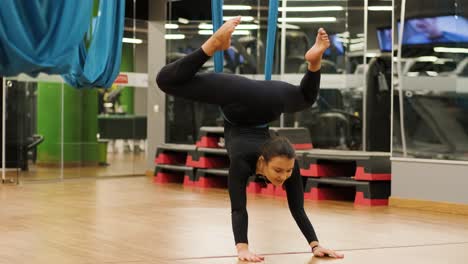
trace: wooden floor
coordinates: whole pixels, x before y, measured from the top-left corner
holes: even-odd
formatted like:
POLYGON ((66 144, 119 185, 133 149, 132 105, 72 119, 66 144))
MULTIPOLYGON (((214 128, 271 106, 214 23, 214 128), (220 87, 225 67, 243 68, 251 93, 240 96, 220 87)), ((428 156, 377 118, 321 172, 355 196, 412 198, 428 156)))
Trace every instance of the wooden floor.
MULTIPOLYGON (((127 178, 76 179, 66 180, 62 182, 24 183, 18 186, 0 185, 0 263, 25 263, 32 264, 50 263, 73 264, 108 263, 131 264, 167 263, 195 264, 244 263, 236 261, 230 219, 229 199, 225 190, 203 190, 187 188, 177 184, 169 185, 156 185, 147 177, 127 178)), ((377 208, 357 207, 347 202, 318 202, 306 201, 305 208, 323 244, 345 252, 345 260, 315 259, 308 253, 309 247, 291 217, 285 199, 260 196, 249 196, 249 235, 251 247, 259 253, 267 255, 265 263, 376 263, 380 264, 393 263, 429 264, 434 263, 468 263, 468 217, 384 207, 377 208)))

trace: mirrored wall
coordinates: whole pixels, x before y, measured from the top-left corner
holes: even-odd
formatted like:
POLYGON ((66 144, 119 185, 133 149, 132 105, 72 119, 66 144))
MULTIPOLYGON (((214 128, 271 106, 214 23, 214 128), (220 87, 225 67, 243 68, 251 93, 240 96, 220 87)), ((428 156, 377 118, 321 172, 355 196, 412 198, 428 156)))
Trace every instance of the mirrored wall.
POLYGON ((40 75, 34 78, 26 75, 5 78, 5 143, 5 182, 10 183, 78 178, 88 178, 117 176, 144 175, 146 171, 147 139, 147 57, 147 21, 126 19, 122 51, 120 74, 112 87, 105 89, 97 87, 82 89, 76 89, 64 83, 60 76, 40 75))
POLYGON ((468 160, 468 97, 466 92, 468 87, 468 1, 463 0, 431 1, 396 1, 395 27, 398 31, 399 49, 396 67, 394 100, 393 155, 397 157, 437 160, 468 160))
MULTIPOLYGON (((365 21, 368 2, 363 0, 335 1, 309 1, 291 0, 279 2, 279 9, 272 79, 286 81, 298 85, 308 66, 303 56, 314 44, 318 29, 323 27, 331 37, 331 46, 325 53, 321 70, 322 76, 320 96, 313 106, 299 113, 284 115, 282 119, 269 125, 290 127, 299 126, 308 128, 315 148, 343 150, 356 150, 389 151, 389 143, 386 148, 373 147, 367 148, 363 139, 365 131, 365 78, 367 65, 372 57, 366 51, 365 21)), ((232 45, 224 54, 224 72, 243 75, 249 78, 260 80, 264 79, 265 49, 268 15, 268 0, 249 0, 237 1, 225 0, 223 10, 224 21, 238 15, 242 15, 242 23, 234 33, 232 45)), ((187 1, 170 1, 167 7, 168 12, 166 27, 167 63, 182 57, 200 47, 212 33, 210 1, 199 1, 191 4, 187 1)), ((167 105, 166 142, 175 143, 195 143, 199 126, 222 126, 222 119, 217 106, 201 104, 169 96, 167 96, 167 105)), ((391 12, 388 11, 392 1, 373 1, 372 6, 387 6, 381 17, 376 14, 372 17, 380 21, 388 18, 387 23, 381 22, 382 26, 391 27, 391 12)), ((211 59, 201 71, 214 71, 214 64, 211 59)), ((377 43, 373 49, 378 49, 377 43)))

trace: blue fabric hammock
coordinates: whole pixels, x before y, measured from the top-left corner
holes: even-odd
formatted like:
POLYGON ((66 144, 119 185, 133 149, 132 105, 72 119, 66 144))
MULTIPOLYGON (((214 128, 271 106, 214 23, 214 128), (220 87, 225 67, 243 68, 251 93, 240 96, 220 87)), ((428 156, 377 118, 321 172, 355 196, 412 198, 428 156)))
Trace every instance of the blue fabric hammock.
MULTIPOLYGON (((268 26, 267 31, 267 41, 266 45, 265 66, 265 80, 271 80, 272 70, 274 55, 275 44, 277 24, 278 14, 278 0, 270 0, 269 3, 268 26)), ((223 0, 212 0, 212 10, 213 32, 214 32, 221 27, 223 20, 222 21, 223 13, 222 7, 223 5, 223 0)), ((216 52, 214 57, 215 67, 215 72, 223 72, 223 55, 222 51, 216 52)))
POLYGON ((0 76, 15 76, 23 72, 34 77, 41 72, 49 74, 62 74, 66 82, 77 88, 88 87, 110 87, 119 73, 121 56, 125 4, 125 0, 107 1, 100 1, 99 11, 91 42, 86 50, 85 36, 90 27, 93 5, 93 0, 68 1, 46 0, 0 0, 0 76))

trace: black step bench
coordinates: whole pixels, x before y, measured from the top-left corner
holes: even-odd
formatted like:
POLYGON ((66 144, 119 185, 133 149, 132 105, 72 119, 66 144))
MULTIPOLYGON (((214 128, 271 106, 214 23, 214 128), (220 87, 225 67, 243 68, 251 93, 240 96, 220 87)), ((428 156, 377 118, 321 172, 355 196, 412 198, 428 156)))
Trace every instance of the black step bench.
POLYGON ((320 150, 317 149, 313 150, 300 152, 298 158, 301 169, 301 175, 307 177, 337 177, 342 176, 353 177, 357 180, 380 181, 391 181, 391 167, 390 154, 382 152, 341 151, 335 150, 320 150))
POLYGON ((159 164, 155 166, 154 176, 154 183, 182 183, 185 185, 193 185, 195 177, 195 169, 191 167, 175 165, 159 164))

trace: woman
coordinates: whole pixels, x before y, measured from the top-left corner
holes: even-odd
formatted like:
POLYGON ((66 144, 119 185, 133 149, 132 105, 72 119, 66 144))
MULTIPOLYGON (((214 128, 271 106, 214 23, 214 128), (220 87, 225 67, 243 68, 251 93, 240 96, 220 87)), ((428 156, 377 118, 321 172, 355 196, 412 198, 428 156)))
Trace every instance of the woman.
POLYGON ((274 81, 256 81, 232 74, 214 73, 196 74, 202 66, 216 51, 225 50, 230 47, 231 35, 240 21, 240 16, 228 21, 196 51, 164 67, 159 73, 156 81, 161 90, 172 95, 206 103, 220 105, 225 121, 224 129, 226 145, 230 160, 228 184, 232 213, 232 224, 239 260, 259 262, 265 259, 249 250, 247 235, 248 217, 246 207, 246 187, 248 177, 256 173, 263 175, 276 187, 284 184, 291 213, 308 242, 314 255, 319 257, 328 256, 341 258, 343 255, 320 246, 314 230, 303 208, 304 192, 298 164, 295 160, 294 148, 286 138, 270 139, 268 123, 275 120, 284 112, 296 112, 310 107, 315 101, 319 90, 321 57, 330 44, 327 33, 322 29, 319 30, 315 45, 306 53, 305 58, 309 63, 308 71, 303 78, 299 87, 284 82, 274 81))

